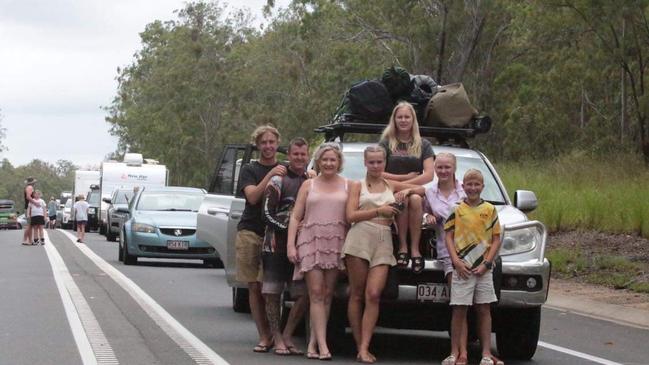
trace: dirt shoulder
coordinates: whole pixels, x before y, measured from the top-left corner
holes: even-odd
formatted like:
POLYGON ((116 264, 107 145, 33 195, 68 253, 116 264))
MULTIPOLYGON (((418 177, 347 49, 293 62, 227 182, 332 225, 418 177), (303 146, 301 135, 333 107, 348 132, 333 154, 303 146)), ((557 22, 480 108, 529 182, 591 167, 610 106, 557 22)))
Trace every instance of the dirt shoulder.
POLYGON ((649 294, 640 290, 631 290, 627 288, 649 283, 649 240, 635 235, 613 234, 591 231, 568 231, 552 233, 549 238, 548 255, 554 256, 558 264, 554 265, 549 292, 572 297, 579 297, 607 304, 617 305, 649 311, 649 294), (626 286, 613 281, 608 282, 606 278, 625 275, 625 279, 619 282, 633 283, 626 286), (616 258, 614 264, 603 264, 603 258, 616 258), (570 253, 570 257, 565 260, 565 253, 570 253))

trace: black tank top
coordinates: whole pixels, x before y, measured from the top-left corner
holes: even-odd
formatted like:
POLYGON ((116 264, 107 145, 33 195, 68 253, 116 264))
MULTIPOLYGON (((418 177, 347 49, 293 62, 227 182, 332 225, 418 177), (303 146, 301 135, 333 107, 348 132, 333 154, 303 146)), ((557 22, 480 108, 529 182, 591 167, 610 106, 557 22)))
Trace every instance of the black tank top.
MULTIPOLYGON (((26 190, 27 190, 25 186, 24 193, 24 199, 25 203, 24 204, 24 209, 27 210, 29 202, 28 197, 27 199, 27 194, 26 190)), ((32 188, 31 198, 33 198, 33 190, 32 188)))

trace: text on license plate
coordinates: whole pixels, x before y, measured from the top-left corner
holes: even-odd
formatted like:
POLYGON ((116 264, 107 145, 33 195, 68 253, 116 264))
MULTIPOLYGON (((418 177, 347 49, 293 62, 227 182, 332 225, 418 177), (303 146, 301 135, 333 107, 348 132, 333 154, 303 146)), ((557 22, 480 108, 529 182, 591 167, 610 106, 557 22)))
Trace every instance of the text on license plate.
POLYGON ((431 283, 429 284, 419 284, 417 287, 417 300, 420 301, 445 302, 449 302, 450 298, 450 292, 447 284, 439 284, 431 283))
POLYGON ((189 241, 173 240, 168 240, 167 243, 167 248, 171 250, 188 250, 189 248, 189 241))

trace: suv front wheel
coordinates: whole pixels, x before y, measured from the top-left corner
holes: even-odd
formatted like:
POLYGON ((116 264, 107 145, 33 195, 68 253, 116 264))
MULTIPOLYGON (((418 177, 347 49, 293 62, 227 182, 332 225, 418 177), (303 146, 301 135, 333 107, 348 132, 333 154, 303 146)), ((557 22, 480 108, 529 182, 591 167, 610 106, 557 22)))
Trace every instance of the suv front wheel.
POLYGON ((534 356, 539 338, 541 314, 541 306, 534 308, 499 308, 496 330, 496 337, 498 353, 501 357, 511 359, 529 360, 534 356))

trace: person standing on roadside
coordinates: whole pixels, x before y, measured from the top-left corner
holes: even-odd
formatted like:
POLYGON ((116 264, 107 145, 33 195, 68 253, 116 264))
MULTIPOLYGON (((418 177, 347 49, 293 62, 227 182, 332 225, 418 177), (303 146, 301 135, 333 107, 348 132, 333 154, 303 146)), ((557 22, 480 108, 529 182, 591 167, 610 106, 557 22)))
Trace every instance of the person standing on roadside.
POLYGON ((29 215, 27 211, 30 203, 39 204, 34 199, 34 185, 37 181, 35 178, 30 176, 25 181, 24 198, 25 200, 24 205, 25 213, 25 217, 27 221, 27 225, 25 227, 25 232, 24 232, 22 245, 31 245, 33 236, 32 237, 32 232, 29 215))
POLYGON ((276 158, 276 154, 280 139, 280 135, 277 129, 269 125, 264 125, 255 129, 251 136, 251 143, 255 144, 259 152, 259 159, 242 167, 239 177, 239 187, 238 196, 242 196, 246 199, 245 207, 237 227, 237 234, 235 242, 237 272, 236 276, 237 280, 248 284, 250 309, 259 334, 259 343, 253 348, 254 352, 268 352, 272 346, 273 340, 265 311, 265 301, 261 293, 262 271, 261 255, 263 239, 265 232, 265 224, 262 218, 262 203, 264 191, 273 176, 284 176, 288 173, 286 166, 279 164, 276 158))
POLYGON ((88 217, 88 213, 89 205, 85 198, 83 194, 78 195, 78 201, 74 204, 73 208, 74 212, 74 217, 77 229, 77 242, 83 243, 85 239, 85 228, 87 223, 88 217))
POLYGON ((33 241, 32 245, 38 245, 39 241, 41 245, 45 244, 44 234, 43 227, 45 225, 46 203, 41 197, 41 193, 39 190, 35 190, 33 194, 33 202, 30 202, 28 208, 28 214, 27 214, 30 218, 30 225, 32 228, 33 241))
POLYGON ((49 201, 47 206, 49 219, 48 226, 51 229, 55 228, 56 218, 57 207, 58 205, 54 197, 52 196, 49 201))
POLYGON ((301 355, 302 351, 298 350, 292 339, 293 333, 304 313, 307 304, 303 280, 292 280, 293 276, 294 266, 287 258, 287 232, 290 216, 300 187, 309 177, 306 171, 306 167, 309 160, 308 145, 304 138, 295 138, 288 145, 288 158, 289 164, 286 176, 273 176, 270 181, 264 193, 263 214, 267 224, 262 251, 263 275, 262 292, 266 302, 266 313, 274 343, 274 354, 279 355, 301 355), (280 296, 287 286, 290 290, 291 298, 296 299, 289 313, 287 322, 283 331, 280 327, 280 296))
MULTIPOLYGON (((389 123, 382 134, 380 144, 387 151, 387 159, 386 170, 382 176, 388 180, 397 181, 413 185, 423 185, 432 181, 434 177, 434 154, 431 142, 420 136, 416 114, 412 105, 407 102, 400 102, 393 110, 389 123)), ((412 271, 417 275, 424 270, 425 263, 419 248, 423 210, 423 198, 417 194, 413 194, 406 200, 404 213, 399 215, 396 220, 398 229, 399 246, 397 256, 397 266, 406 268, 412 259, 412 271), (407 245, 408 231, 410 239, 410 254, 407 245)))
POLYGON ((340 270, 345 268, 340 254, 348 227, 345 215, 345 208, 348 195, 348 181, 340 175, 343 167, 343 155, 338 143, 323 143, 316 151, 313 158, 315 170, 318 176, 303 183, 299 191, 289 224, 287 244, 288 259, 295 264, 294 279, 304 276, 309 295, 311 332, 307 349, 307 359, 329 360, 333 359, 326 340, 327 326, 335 285, 340 270))

